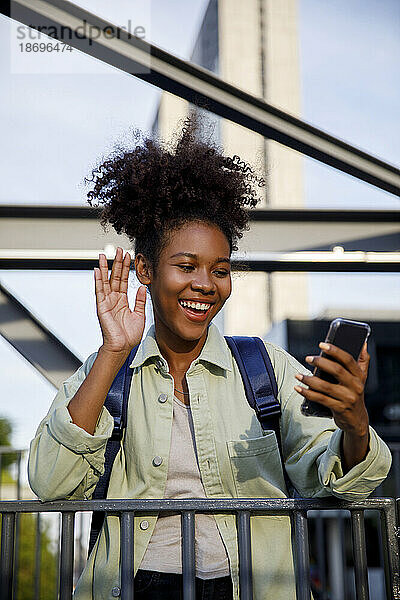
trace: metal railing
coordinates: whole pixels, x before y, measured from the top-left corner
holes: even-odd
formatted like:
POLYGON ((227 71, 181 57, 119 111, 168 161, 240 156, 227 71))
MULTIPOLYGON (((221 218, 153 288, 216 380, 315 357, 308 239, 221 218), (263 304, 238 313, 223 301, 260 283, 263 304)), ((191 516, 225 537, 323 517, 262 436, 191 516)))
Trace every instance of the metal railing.
POLYGON ((3 457, 11 455, 15 456, 16 468, 16 477, 14 481, 15 485, 15 492, 17 500, 21 497, 21 467, 22 459, 24 455, 27 451, 27 449, 21 449, 13 448, 9 446, 0 446, 0 500, 2 499, 1 492, 3 483, 2 479, 3 475, 3 457))
MULTIPOLYGON (((323 511, 318 503, 314 503, 312 508, 307 503, 307 515, 310 526, 309 542, 312 565, 312 577, 314 585, 314 596, 316 600, 352 600, 369 596, 355 596, 354 560, 346 543, 352 536, 353 521, 348 508, 341 510, 338 504, 333 508, 323 504, 323 511)), ((47 597, 58 598, 56 588, 60 587, 60 545, 62 525, 62 517, 54 507, 47 511, 48 504, 39 504, 35 507, 36 518, 31 514, 29 539, 30 557, 32 599, 41 600, 43 588, 47 587, 47 597), (43 548, 51 543, 52 574, 47 568, 43 548), (49 587, 55 591, 49 595, 49 587)), ((372 600, 393 597, 384 592, 383 575, 385 564, 383 548, 386 542, 381 533, 381 524, 377 510, 372 510, 369 503, 365 516, 365 525, 368 531, 367 542, 369 558, 368 571, 370 578, 370 596, 372 600)), ((87 550, 90 515, 89 511, 93 510, 90 503, 84 502, 84 513, 67 504, 75 514, 74 524, 75 544, 73 581, 76 582, 85 565, 87 550)), ((25 518, 21 513, 30 513, 25 504, 18 503, 19 510, 15 511, 14 527, 13 590, 13 598, 20 597, 19 588, 25 585, 20 576, 21 553, 26 542, 27 533, 23 522, 25 518)), ((16 457, 14 481, 5 486, 0 476, 0 500, 9 499, 20 500, 26 493, 21 477, 21 460, 26 451, 9 447, 0 447, 0 464, 3 455, 11 453, 16 457)), ((400 497, 400 443, 389 444, 393 457, 392 468, 386 480, 375 491, 373 496, 400 497)), ((365 533, 360 532, 361 540, 364 545, 365 533)), ((359 543, 352 551, 361 552, 359 543)), ((364 512, 361 513, 362 523, 364 528, 364 512)), ((7 512, 11 504, 6 503, 7 512)))
POLYGON ((396 500, 388 498, 374 498, 359 502, 345 502, 332 499, 320 500, 298 499, 249 499, 133 500, 60 501, 43 503, 38 501, 0 501, 0 511, 2 515, 1 550, 0 599, 4 600, 13 598, 15 528, 17 517, 23 513, 61 513, 62 519, 59 566, 58 600, 71 600, 73 586, 75 516, 77 512, 99 510, 119 517, 121 534, 120 561, 121 568, 120 595, 123 600, 132 600, 134 596, 133 562, 134 556, 134 517, 155 514, 181 513, 182 541, 183 600, 195 600, 195 513, 230 513, 236 515, 239 564, 240 600, 251 600, 253 596, 252 587, 250 519, 252 515, 285 515, 291 517, 293 550, 295 567, 297 600, 309 600, 311 596, 308 515, 311 511, 346 511, 350 516, 352 535, 353 563, 356 595, 357 600, 369 600, 367 551, 364 518, 365 511, 379 511, 385 579, 386 599, 400 600, 400 576, 399 527, 396 512, 396 500))

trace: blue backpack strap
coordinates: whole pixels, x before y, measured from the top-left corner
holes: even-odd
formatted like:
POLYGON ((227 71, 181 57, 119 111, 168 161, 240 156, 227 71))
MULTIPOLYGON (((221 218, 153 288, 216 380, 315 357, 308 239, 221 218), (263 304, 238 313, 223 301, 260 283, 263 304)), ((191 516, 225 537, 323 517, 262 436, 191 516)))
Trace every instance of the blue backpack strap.
POLYGON ((263 430, 274 430, 276 437, 281 459, 283 473, 288 492, 292 493, 294 489, 284 466, 280 430, 281 407, 277 398, 278 392, 274 370, 269 356, 264 344, 260 338, 256 337, 225 336, 226 341, 237 363, 243 382, 248 403, 254 410, 263 430))
MULTIPOLYGON (((110 413, 114 420, 114 428, 111 436, 107 442, 105 453, 104 470, 103 474, 99 479, 92 496, 93 499, 105 499, 107 495, 111 472, 114 461, 120 449, 123 432, 126 426, 127 418, 127 410, 130 387, 132 376, 132 369, 129 367, 136 354, 138 346, 136 346, 131 351, 128 357, 116 376, 112 383, 104 403, 104 405, 110 413)), ((92 521, 89 542, 88 556, 89 555, 97 539, 99 533, 104 521, 105 513, 101 511, 95 511, 92 516, 92 521)))
POLYGON ((258 419, 263 429, 272 429, 271 423, 276 421, 281 416, 281 409, 279 401, 277 399, 277 385, 273 368, 267 351, 261 339, 256 337, 230 337, 226 336, 225 338, 230 349, 237 363, 242 376, 245 389, 246 396, 250 405, 255 411, 258 419))

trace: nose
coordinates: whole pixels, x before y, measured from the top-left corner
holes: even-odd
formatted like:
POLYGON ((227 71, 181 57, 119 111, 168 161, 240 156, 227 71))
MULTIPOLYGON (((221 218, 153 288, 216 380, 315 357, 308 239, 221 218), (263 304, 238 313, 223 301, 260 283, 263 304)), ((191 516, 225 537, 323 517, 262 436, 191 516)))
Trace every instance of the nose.
POLYGON ((213 279, 206 269, 199 269, 196 273, 192 281, 191 285, 192 291, 200 291, 205 294, 213 295, 215 292, 215 283, 213 279))

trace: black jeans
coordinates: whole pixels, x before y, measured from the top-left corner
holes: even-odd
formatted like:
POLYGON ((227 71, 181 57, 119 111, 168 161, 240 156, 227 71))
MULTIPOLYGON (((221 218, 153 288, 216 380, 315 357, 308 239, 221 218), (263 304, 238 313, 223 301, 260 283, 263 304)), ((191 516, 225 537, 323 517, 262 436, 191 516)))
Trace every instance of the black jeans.
MULTIPOLYGON (((182 575, 170 573, 165 573, 153 571, 138 570, 134 582, 135 597, 139 600, 182 600, 183 596, 182 587, 182 575)), ((219 578, 204 580, 196 577, 196 600, 232 600, 233 596, 233 591, 232 582, 230 577, 221 577, 219 578)))

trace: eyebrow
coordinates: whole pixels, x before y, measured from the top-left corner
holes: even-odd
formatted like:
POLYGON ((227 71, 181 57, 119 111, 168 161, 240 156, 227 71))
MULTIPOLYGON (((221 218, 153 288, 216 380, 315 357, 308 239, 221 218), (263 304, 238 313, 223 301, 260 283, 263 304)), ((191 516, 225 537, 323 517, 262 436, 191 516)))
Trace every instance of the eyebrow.
MULTIPOLYGON (((180 252, 171 256, 170 259, 183 256, 197 260, 198 258, 199 257, 195 254, 187 252, 180 252)), ((231 264, 231 260, 229 258, 225 257, 218 257, 215 261, 215 263, 221 262, 225 262, 226 263, 231 264)))

